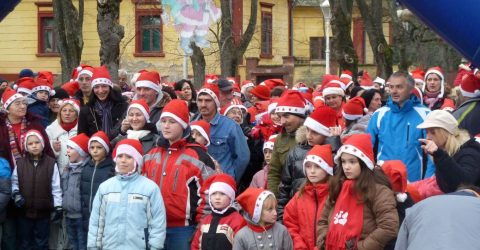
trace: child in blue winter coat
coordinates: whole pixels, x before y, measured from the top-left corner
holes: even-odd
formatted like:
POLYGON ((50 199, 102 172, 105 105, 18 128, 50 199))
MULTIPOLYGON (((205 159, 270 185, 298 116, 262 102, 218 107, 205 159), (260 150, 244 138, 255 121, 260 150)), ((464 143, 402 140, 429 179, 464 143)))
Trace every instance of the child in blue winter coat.
POLYGON ((32 93, 29 97, 29 104, 27 110, 31 113, 35 114, 40 120, 40 124, 45 128, 50 124, 50 110, 48 106, 49 99, 52 92, 52 86, 44 79, 37 79, 36 86, 32 89, 32 93))

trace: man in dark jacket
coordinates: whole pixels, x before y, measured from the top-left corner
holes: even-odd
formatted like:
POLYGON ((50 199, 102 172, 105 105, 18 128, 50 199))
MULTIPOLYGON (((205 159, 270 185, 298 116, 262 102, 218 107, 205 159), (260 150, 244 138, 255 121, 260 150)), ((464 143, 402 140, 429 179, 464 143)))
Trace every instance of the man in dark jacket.
POLYGON ((478 98, 473 98, 468 100, 459 106, 452 114, 457 120, 460 128, 467 130, 472 137, 480 133, 480 97, 476 97, 478 98))

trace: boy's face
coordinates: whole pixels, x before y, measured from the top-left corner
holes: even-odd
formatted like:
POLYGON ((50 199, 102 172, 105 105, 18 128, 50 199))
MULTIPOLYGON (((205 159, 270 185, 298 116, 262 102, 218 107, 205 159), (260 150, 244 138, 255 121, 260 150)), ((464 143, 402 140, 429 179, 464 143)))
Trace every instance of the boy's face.
POLYGON ((271 160, 271 155, 272 157, 273 150, 269 149, 265 149, 264 152, 264 158, 266 163, 269 164, 270 164, 271 160))
POLYGON ((260 222, 260 224, 266 225, 270 225, 275 223, 277 219, 277 202, 275 198, 271 196, 270 196, 265 199, 262 209, 262 212, 260 222))
POLYGON ((40 140, 37 136, 29 136, 27 139, 26 143, 27 147, 27 151, 31 154, 35 156, 39 155, 42 153, 43 149, 43 147, 40 140))
POLYGON ((116 156, 116 162, 115 160, 116 166, 116 170, 117 168, 118 173, 122 174, 126 174, 132 172, 135 168, 135 161, 133 157, 127 154, 120 154, 116 156))
POLYGON ((49 96, 49 92, 47 91, 42 90, 37 92, 36 93, 37 100, 38 99, 42 101, 48 102, 49 96))
POLYGON ((210 201, 213 207, 216 209, 221 211, 222 210, 229 206, 231 202, 230 198, 225 194, 217 191, 212 194, 210 194, 210 201))
POLYGON ((74 149, 70 147, 67 147, 67 155, 69 158, 69 162, 71 163, 75 163, 79 161, 81 157, 79 153, 74 149))
POLYGON ((195 142, 201 145, 206 146, 208 142, 207 141, 197 130, 192 130, 192 137, 194 138, 195 142))
POLYGON ((93 160, 97 162, 101 161, 106 158, 106 153, 107 155, 105 148, 100 143, 96 141, 92 141, 89 148, 89 152, 93 160))
POLYGON ((307 127, 307 131, 306 135, 308 144, 311 146, 317 145, 321 145, 325 143, 326 138, 325 136, 307 127))

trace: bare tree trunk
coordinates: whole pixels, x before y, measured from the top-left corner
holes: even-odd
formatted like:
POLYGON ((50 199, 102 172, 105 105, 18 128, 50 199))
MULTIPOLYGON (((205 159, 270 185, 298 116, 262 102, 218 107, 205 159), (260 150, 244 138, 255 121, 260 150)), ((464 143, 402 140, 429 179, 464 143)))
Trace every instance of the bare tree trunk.
POLYGON ((71 0, 53 0, 53 8, 55 24, 55 29, 57 33, 58 40, 58 44, 57 44, 60 55, 60 60, 62 71, 62 82, 66 82, 70 79, 73 69, 77 67, 80 64, 83 47, 83 37, 82 32, 83 26, 84 4, 84 0, 79 0, 79 8, 78 12, 71 0))
POLYGON ((371 0, 370 7, 365 0, 356 0, 362 17, 364 21, 365 26, 370 42, 374 56, 377 69, 376 75, 381 77, 385 79, 391 75, 393 71, 393 55, 392 50, 386 41, 384 36, 382 24, 383 9, 382 8, 382 0, 371 0))
POLYGON ((205 73, 206 63, 203 51, 197 46, 192 42, 190 45, 193 50, 193 52, 192 56, 190 56, 194 76, 194 80, 193 82, 195 87, 199 88, 203 85, 205 77, 205 73))
POLYGON ((397 9, 395 1, 387 1, 389 6, 388 7, 390 14, 392 22, 392 29, 393 41, 392 48, 398 55, 398 64, 399 70, 407 72, 409 67, 412 63, 412 61, 409 57, 407 51, 407 46, 411 46, 412 40, 410 39, 408 31, 404 27, 401 20, 397 15, 397 9))
POLYGON ((353 0, 331 0, 330 3, 332 7, 332 20, 331 20, 333 36, 331 48, 333 48, 332 55, 334 59, 339 65, 340 71, 347 69, 353 72, 358 72, 358 60, 351 35, 352 12, 353 8, 353 0))
POLYGON ((99 52, 101 65, 106 65, 110 72, 110 74, 114 83, 118 83, 119 53, 120 55, 120 42, 124 36, 124 27, 119 24, 119 13, 120 1, 114 0, 98 0, 97 5, 97 27, 100 40, 100 50, 99 52))

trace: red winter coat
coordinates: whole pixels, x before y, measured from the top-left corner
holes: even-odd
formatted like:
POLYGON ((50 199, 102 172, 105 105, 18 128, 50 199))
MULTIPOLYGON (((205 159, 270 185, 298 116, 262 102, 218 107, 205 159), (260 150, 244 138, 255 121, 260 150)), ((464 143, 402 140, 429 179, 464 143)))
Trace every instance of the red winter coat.
POLYGON ((291 236, 294 244, 294 249, 300 250, 310 250, 315 248, 317 233, 317 223, 320 218, 325 202, 328 196, 328 183, 323 184, 316 184, 318 185, 308 184, 305 186, 305 190, 302 196, 299 196, 299 192, 296 193, 293 198, 289 201, 284 210, 283 222, 291 236))
POLYGON ((167 218, 167 227, 178 227, 196 225, 204 213, 205 202, 204 198, 204 194, 200 192, 203 181, 202 172, 204 173, 207 167, 201 159, 201 157, 197 151, 187 143, 184 138, 167 148, 159 146, 152 148, 144 157, 144 165, 142 169, 142 174, 152 180, 159 185, 165 205, 167 218))

